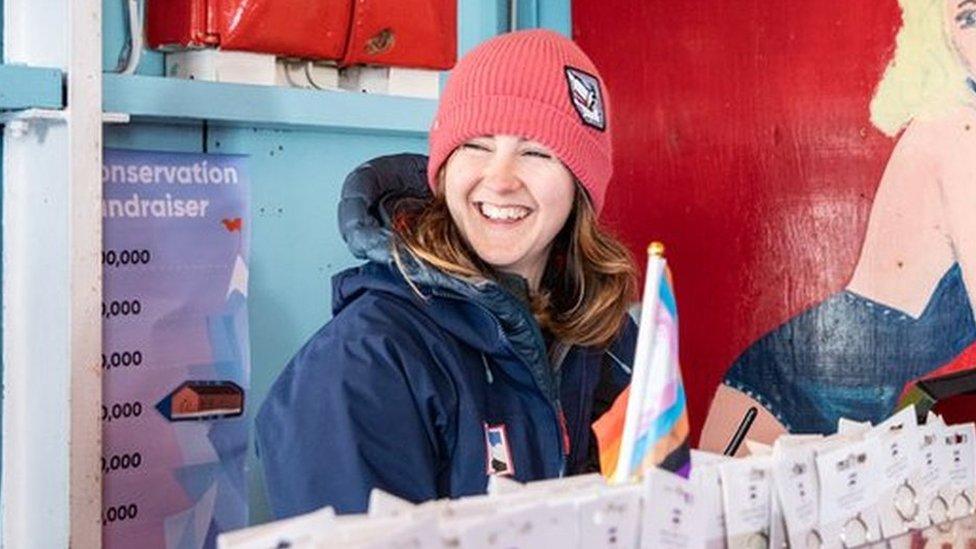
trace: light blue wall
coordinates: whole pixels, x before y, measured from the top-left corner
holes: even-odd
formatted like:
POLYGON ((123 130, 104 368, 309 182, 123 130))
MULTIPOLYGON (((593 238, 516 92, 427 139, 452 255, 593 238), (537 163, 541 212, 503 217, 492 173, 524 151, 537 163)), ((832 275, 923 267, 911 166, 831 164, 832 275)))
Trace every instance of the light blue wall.
MULTIPOLYGON (((285 130, 196 123, 142 123, 105 126, 105 147, 150 150, 250 154, 253 231, 249 295, 252 356, 251 392, 248 396, 248 416, 250 420, 279 371, 301 344, 330 317, 330 275, 355 263, 338 234, 335 212, 341 184, 347 172, 360 163, 378 155, 407 151, 425 152, 426 137, 376 133, 362 134, 307 130, 285 130)), ((504 0, 459 0, 459 51, 464 52, 483 40, 508 29, 508 3, 504 0)), ((123 0, 103 0, 103 61, 106 71, 116 67, 126 36, 126 17, 123 0)), ((520 16, 520 26, 546 26, 569 35, 569 0, 545 1, 526 7, 530 15, 520 16)), ((270 517, 253 448, 248 459, 252 523, 264 522, 270 517)), ((163 59, 159 53, 146 52, 137 72, 147 75, 163 75, 163 59)))

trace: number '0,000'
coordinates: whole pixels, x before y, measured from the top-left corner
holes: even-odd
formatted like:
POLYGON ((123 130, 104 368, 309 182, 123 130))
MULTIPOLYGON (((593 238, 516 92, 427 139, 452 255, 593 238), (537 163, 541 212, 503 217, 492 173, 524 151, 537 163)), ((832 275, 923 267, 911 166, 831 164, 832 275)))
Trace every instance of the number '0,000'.
POLYGON ((142 403, 138 401, 131 402, 115 403, 110 406, 106 405, 102 405, 102 421, 110 421, 120 419, 139 417, 143 411, 142 403))
POLYGON ((115 267, 133 265, 147 265, 151 260, 151 254, 149 250, 143 249, 135 249, 131 250, 106 250, 102 252, 102 261, 103 265, 115 267))
POLYGON ((103 525, 114 522, 135 519, 138 514, 138 505, 134 503, 108 507, 103 514, 102 521, 103 525))
POLYGON ((113 455, 108 458, 102 457, 101 461, 103 474, 120 470, 135 469, 141 466, 142 457, 139 451, 131 454, 121 454, 113 455))
POLYGON ((143 360, 143 355, 140 350, 133 351, 113 352, 109 354, 102 354, 102 365, 103 369, 109 369, 122 367, 137 366, 141 365, 143 360))
POLYGON ((103 318, 109 318, 119 316, 133 316, 141 314, 141 302, 138 300, 124 300, 120 301, 102 302, 102 314, 103 318))

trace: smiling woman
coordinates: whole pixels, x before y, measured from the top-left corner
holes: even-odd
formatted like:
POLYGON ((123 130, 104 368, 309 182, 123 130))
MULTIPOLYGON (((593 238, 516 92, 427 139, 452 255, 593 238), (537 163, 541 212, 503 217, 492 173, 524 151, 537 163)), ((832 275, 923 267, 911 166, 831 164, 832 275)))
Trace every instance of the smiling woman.
POLYGON ((553 240, 564 225, 572 210, 575 192, 572 174, 544 145, 512 136, 499 135, 477 138, 465 143, 454 152, 445 165, 444 192, 449 210, 461 234, 476 255, 495 268, 520 275, 528 281, 530 289, 537 291, 553 240))
POLYGON ((369 262, 334 277, 334 318, 300 350, 274 386, 257 419, 258 441, 273 509, 280 518, 329 505, 343 512, 364 510, 372 487, 413 501, 484 493, 490 475, 508 475, 526 481, 599 470, 599 461, 589 425, 606 410, 627 383, 637 330, 625 313, 635 294, 635 265, 625 247, 599 227, 597 219, 613 167, 607 93, 596 67, 573 42, 553 32, 536 30, 506 34, 474 48, 452 71, 430 133, 430 158, 404 155, 375 159, 357 169, 345 182, 339 217, 344 237, 353 253, 369 262))

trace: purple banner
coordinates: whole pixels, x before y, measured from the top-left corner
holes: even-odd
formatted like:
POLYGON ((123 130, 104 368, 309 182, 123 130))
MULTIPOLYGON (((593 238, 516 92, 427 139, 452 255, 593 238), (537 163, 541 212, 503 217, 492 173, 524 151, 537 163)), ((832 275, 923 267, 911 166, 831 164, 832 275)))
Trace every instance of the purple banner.
POLYGON ((246 157, 105 150, 103 172, 103 375, 103 543, 105 547, 180 548, 214 547, 217 533, 243 527, 247 522, 247 499, 244 464, 249 432, 243 415, 249 384, 250 355, 248 340, 247 295, 250 227, 246 157))

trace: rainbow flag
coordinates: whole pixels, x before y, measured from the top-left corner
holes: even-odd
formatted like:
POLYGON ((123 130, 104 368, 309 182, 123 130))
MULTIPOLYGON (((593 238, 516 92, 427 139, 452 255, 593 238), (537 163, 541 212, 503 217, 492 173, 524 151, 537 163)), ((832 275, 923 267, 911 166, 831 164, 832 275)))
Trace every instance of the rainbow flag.
POLYGON ((678 353, 678 317, 671 274, 663 257, 663 246, 655 242, 649 250, 637 345, 630 386, 616 400, 610 410, 592 425, 598 441, 602 474, 618 483, 643 478, 645 472, 657 466, 687 477, 690 471, 689 426, 685 393, 678 353))

